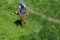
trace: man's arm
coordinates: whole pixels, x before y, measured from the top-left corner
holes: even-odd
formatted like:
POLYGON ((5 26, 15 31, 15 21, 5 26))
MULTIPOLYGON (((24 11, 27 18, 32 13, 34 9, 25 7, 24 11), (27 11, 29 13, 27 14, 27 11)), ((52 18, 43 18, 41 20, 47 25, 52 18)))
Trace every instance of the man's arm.
POLYGON ((27 5, 24 5, 25 11, 26 9, 26 14, 28 14, 28 12, 26 6, 27 5))
POLYGON ((21 6, 19 6, 18 9, 18 13, 20 13, 20 10, 21 6))
POLYGON ((18 8, 18 12, 21 17, 21 11, 20 13, 21 7, 20 5, 18 8))

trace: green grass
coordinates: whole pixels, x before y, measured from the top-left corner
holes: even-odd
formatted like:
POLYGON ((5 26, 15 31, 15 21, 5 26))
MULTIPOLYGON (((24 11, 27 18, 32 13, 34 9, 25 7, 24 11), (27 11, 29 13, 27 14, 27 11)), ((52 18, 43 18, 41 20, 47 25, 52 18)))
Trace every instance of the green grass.
MULTIPOLYGON (((15 15, 16 10, 16 11, 20 2, 19 2, 19 0, 18 1, 16 0, 14 1, 14 0, 10 0, 9 2, 8 0, 2 0, 0 1, 0 40, 60 40, 60 24, 59 23, 56 23, 48 20, 47 18, 43 18, 41 16, 36 15, 30 12, 29 12, 29 15, 27 15, 27 19, 26 20, 27 23, 24 25, 24 28, 21 27, 19 24, 17 28, 17 25, 14 22, 20 19, 20 17, 18 15, 15 15), (10 14, 13 13, 13 15, 10 14), (10 3, 10 2, 12 2, 10 3)), ((33 9, 33 6, 35 6, 39 4, 40 5, 39 2, 42 3, 41 6, 42 7, 42 5, 44 2, 42 1, 42 2, 40 2, 40 0, 39 0, 39 2, 35 0, 35 1, 33 1, 32 2, 29 0, 29 1, 25 1, 26 4, 28 5, 27 3, 29 3, 29 6, 32 7, 31 9, 33 9, 34 10, 35 9, 35 11, 37 11, 40 12, 39 10, 36 10, 40 8, 38 6, 37 9, 34 7, 34 9, 33 9), (33 4, 33 3, 35 3, 33 4), (38 2, 38 3, 37 2, 38 2)), ((46 10, 50 8, 44 9, 44 7, 40 9, 42 14, 45 14, 43 13, 44 11, 43 10, 46 10), (43 10, 42 9, 43 9, 43 10)), ((54 15, 51 14, 52 15, 51 18, 53 16, 54 17, 54 15)), ((44 1, 47 2, 48 0, 47 1, 44 1)), ((48 10, 49 12, 50 10, 48 10)), ((52 12, 54 12, 53 10, 52 12)), ((59 14, 57 13, 57 15, 59 14)), ((50 15, 48 15, 49 17, 50 15)), ((59 1, 58 1, 59 2, 59 1)), ((49 3, 49 2, 48 2, 49 3)), ((57 7, 58 8, 58 7, 57 7)), ((52 9, 51 10, 52 10, 52 9)), ((59 18, 58 19, 59 19, 59 18)))
POLYGON ((34 10, 41 13, 42 14, 44 14, 50 17, 57 18, 55 19, 60 19, 60 0, 28 0, 30 1, 27 0, 26 3, 29 7, 34 10), (27 3, 28 3, 29 4, 27 4, 27 3))

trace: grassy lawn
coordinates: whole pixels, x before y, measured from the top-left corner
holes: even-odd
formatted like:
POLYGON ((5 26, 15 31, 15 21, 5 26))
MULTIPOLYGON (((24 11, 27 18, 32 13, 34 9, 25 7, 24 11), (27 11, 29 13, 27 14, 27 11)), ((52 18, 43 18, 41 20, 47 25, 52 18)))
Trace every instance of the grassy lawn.
MULTIPOLYGON (((36 15, 30 12, 29 12, 29 15, 27 15, 26 24, 24 25, 24 28, 23 28, 18 24, 18 26, 16 25, 16 21, 20 19, 20 17, 14 13, 16 12, 17 9, 20 2, 19 0, 17 1, 17 0, 10 0, 8 1, 8 0, 0 0, 0 40, 60 40, 60 24, 50 21, 47 18, 43 18, 41 16, 36 15), (13 15, 10 14, 12 13, 13 15)), ((31 9, 32 9, 39 12, 41 12, 43 14, 47 15, 47 16, 50 16, 54 18, 56 18, 59 19, 59 15, 58 14, 60 14, 57 12, 57 14, 58 16, 55 15, 55 13, 54 10, 57 10, 53 8, 52 6, 50 6, 48 7, 48 5, 46 5, 46 4, 48 4, 48 3, 51 4, 48 2, 48 0, 46 1, 43 0, 43 1, 42 0, 41 1, 39 0, 39 1, 36 1, 36 0, 35 1, 32 1, 33 0, 25 1, 26 4, 28 5, 27 3, 29 3, 29 6, 31 6, 32 8, 31 9), (48 11, 49 14, 47 14, 45 12, 48 11), (47 6, 48 8, 47 9, 44 8, 47 6), (40 5, 36 7, 36 5, 40 5), (45 6, 42 5, 45 4, 45 6), (41 4, 39 4, 40 2, 41 4), (35 8, 33 9, 33 7, 35 8), (52 8, 54 9, 52 10, 52 8), (33 4, 33 3, 35 3, 33 4), (45 3, 47 3, 45 4, 45 3), (51 7, 49 8, 49 7, 51 7), (39 11, 39 10, 41 10, 39 11), (50 15, 50 14, 52 14, 50 15), (31 2, 32 1, 32 2, 31 2), (35 6, 35 7, 34 6, 35 6), (35 7, 36 7, 36 8, 35 7), (51 8, 52 7, 52 8, 51 8), (50 8, 51 8, 51 9, 50 8), (51 11, 52 11, 52 12, 51 11), (51 12, 51 13, 50 12, 51 12), (56 16, 56 17, 55 17, 56 16)), ((59 2, 59 0, 56 1, 59 2)), ((59 8, 57 7, 57 9, 59 8)), ((58 11, 60 11, 58 10, 58 11)), ((59 4, 59 3, 58 3, 59 4)), ((57 4, 56 5, 57 5, 57 4)))
POLYGON ((28 0, 30 1, 27 0, 26 3, 28 6, 30 6, 30 8, 36 11, 46 15, 50 17, 57 18, 55 19, 60 19, 60 0, 28 0), (28 3, 29 4, 27 4, 27 3, 28 3))

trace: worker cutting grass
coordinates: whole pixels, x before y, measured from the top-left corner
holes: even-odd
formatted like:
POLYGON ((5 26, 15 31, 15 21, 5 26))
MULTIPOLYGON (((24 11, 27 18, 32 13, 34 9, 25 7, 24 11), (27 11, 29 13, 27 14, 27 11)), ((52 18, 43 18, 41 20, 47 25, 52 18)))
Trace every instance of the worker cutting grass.
POLYGON ((21 23, 23 27, 24 24, 26 19, 27 11, 26 4, 25 6, 24 2, 21 2, 18 7, 18 11, 15 13, 18 15, 22 18, 21 23))

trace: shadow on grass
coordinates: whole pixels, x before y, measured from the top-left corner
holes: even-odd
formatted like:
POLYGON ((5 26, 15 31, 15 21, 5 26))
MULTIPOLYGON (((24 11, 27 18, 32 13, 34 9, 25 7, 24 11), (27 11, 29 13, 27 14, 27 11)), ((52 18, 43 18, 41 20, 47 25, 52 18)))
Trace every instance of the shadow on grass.
POLYGON ((21 21, 22 20, 17 20, 13 23, 17 25, 18 28, 19 25, 22 26, 21 21))

